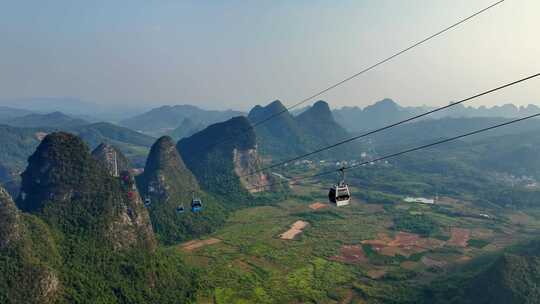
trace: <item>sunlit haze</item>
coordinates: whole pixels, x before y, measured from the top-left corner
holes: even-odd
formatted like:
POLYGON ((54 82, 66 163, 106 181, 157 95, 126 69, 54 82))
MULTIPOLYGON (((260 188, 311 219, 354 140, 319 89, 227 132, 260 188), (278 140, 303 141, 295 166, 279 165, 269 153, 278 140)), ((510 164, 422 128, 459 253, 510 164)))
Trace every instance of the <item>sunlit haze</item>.
MULTIPOLYGON (((2 1, 0 16, 0 100, 48 96, 70 96, 97 103, 157 106, 164 104, 193 104, 206 108, 247 110, 256 104, 264 104, 277 98, 290 105, 390 55, 491 4, 495 0, 330 1, 69 1, 2 1)), ((476 18, 321 97, 334 107, 358 105, 363 107, 388 96, 403 105, 441 105, 540 71, 540 41, 535 30, 540 29, 540 0, 508 0, 476 18)), ((540 80, 536 79, 475 101, 467 105, 491 105, 507 103, 540 105, 540 80)))

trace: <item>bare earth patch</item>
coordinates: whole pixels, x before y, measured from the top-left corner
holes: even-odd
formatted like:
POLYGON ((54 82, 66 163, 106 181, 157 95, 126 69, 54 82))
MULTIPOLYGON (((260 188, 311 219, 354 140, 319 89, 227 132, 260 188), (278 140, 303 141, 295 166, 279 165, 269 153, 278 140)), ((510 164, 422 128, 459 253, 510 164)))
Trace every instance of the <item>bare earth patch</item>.
POLYGON ((211 239, 201 240, 194 240, 186 242, 180 245, 183 251, 192 251, 200 248, 206 246, 216 244, 221 242, 221 240, 216 238, 209 238, 211 239))
POLYGON ((440 267, 438 268, 444 267, 447 263, 443 261, 439 261, 425 256, 423 258, 422 256, 421 262, 425 265, 429 267, 440 267))
POLYGON ((390 256, 402 255, 403 256, 408 257, 413 254, 422 252, 443 246, 444 242, 436 239, 428 238, 423 238, 416 234, 405 232, 398 232, 393 240, 385 234, 379 234, 377 240, 368 240, 362 241, 362 244, 367 244, 371 245, 373 249, 383 255, 390 256))
POLYGON ((378 279, 382 277, 386 274, 386 272, 385 270, 381 270, 375 269, 373 270, 369 270, 367 273, 368 276, 372 279, 378 279))
POLYGON ((467 256, 462 256, 458 258, 457 261, 459 263, 465 263, 473 259, 471 258, 473 257, 467 256))
POLYGON ((290 229, 282 234, 280 236, 281 239, 290 240, 294 239, 297 235, 302 233, 304 228, 308 225, 308 222, 307 222, 299 220, 292 224, 290 229))
POLYGON ((522 212, 516 212, 509 216, 509 217, 512 224, 521 225, 527 225, 531 220, 531 218, 526 214, 522 212))
POLYGON ((315 202, 315 203, 309 205, 309 209, 310 208, 313 210, 317 210, 329 207, 327 204, 324 204, 319 202, 315 202))
POLYGON ((400 264, 400 267, 409 270, 413 270, 418 264, 417 262, 411 261, 405 261, 400 264))
POLYGON ((470 238, 470 234, 471 234, 469 229, 457 228, 451 228, 451 238, 447 241, 447 245, 459 247, 466 247, 468 242, 470 238))
POLYGON ((329 259, 331 260, 346 263, 350 263, 354 264, 359 263, 364 263, 368 261, 368 260, 361 246, 362 245, 343 245, 340 250, 340 255, 334 256, 329 259))
POLYGON ((354 297, 354 292, 351 290, 350 289, 347 293, 346 297, 339 303, 342 304, 350 304, 352 301, 354 297))

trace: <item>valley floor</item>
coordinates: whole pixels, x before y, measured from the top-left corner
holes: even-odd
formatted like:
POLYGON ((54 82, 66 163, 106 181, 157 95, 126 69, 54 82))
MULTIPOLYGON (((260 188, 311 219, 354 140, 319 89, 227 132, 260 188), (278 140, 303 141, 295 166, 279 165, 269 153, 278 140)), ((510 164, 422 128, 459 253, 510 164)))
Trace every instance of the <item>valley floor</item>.
POLYGON ((178 245, 176 249, 184 253, 187 263, 201 268, 203 281, 198 297, 198 303, 412 303, 420 287, 476 259, 528 238, 540 231, 540 213, 507 211, 503 214, 476 209, 471 203, 443 197, 434 205, 399 202, 385 205, 353 200, 351 205, 339 208, 326 204, 324 189, 314 183, 294 187, 295 195, 275 205, 257 207, 241 210, 232 215, 224 227, 204 241, 178 245), (283 236, 294 224, 303 223, 293 238, 283 236), (454 215, 465 211, 469 214, 489 213, 489 217, 475 217, 454 215), (426 228, 416 221, 430 220, 431 226, 426 228), (404 218, 413 222, 403 222, 404 218))

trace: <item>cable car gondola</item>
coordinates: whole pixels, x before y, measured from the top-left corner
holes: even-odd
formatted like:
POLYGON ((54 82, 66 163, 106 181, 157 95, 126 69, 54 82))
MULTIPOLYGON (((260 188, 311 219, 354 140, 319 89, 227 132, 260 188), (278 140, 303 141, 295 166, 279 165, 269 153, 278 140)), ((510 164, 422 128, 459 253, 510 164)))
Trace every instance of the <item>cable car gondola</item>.
POLYGON ((195 213, 200 211, 203 209, 202 200, 199 198, 194 196, 196 195, 194 193, 193 196, 191 204, 191 211, 195 213))
POLYGON ((151 199, 148 197, 146 197, 144 202, 144 206, 147 207, 149 207, 151 204, 151 199))
POLYGON ((177 205, 176 212, 179 213, 184 213, 185 209, 183 204, 182 204, 178 206, 177 205))
POLYGON ((351 197, 350 191, 348 186, 345 182, 345 172, 343 167, 338 170, 340 171, 341 179, 338 184, 332 185, 334 187, 330 188, 328 196, 330 201, 338 207, 347 205, 350 203, 351 197))

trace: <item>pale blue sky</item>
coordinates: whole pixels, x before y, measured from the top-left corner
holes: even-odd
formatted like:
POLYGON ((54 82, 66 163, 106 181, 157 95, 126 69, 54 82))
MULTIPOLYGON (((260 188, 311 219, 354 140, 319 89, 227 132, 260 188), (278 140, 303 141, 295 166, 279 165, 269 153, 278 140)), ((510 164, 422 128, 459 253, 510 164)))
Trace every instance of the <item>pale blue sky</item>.
MULTIPOLYGON (((316 91, 361 69, 496 1, 494 0, 382 0, 332 1, 312 0, 266 1, 94 0, 90 1, 74 0, 0 0, 0 99, 39 96, 72 96, 101 103, 194 104, 209 108, 228 108, 245 109, 280 98, 285 104, 292 104, 316 91)), ((389 96, 404 105, 443 104, 527 75, 540 72, 540 0, 506 0, 503 4, 450 32, 322 97, 334 106, 353 105, 364 106, 389 96)), ((470 104, 540 103, 540 80, 532 81, 470 104)))

